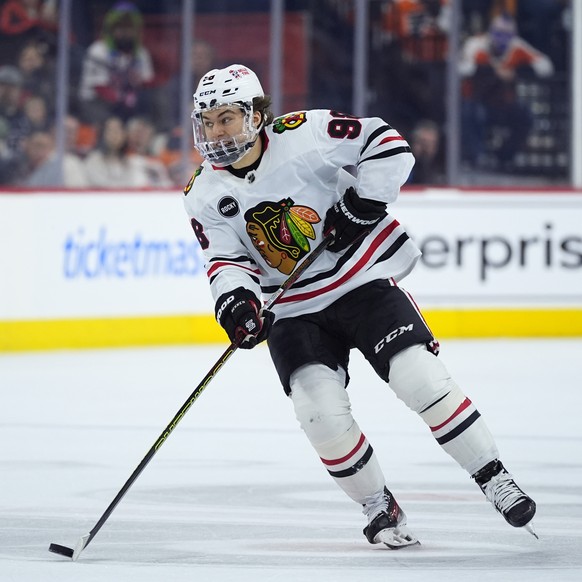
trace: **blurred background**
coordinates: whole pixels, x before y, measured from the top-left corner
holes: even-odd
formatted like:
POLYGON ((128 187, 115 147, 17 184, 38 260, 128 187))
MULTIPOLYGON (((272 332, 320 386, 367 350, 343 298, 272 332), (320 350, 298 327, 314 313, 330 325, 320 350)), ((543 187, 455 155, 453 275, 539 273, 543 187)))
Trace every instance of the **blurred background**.
POLYGON ((576 85, 572 67, 575 36, 574 2, 567 0, 157 0, 116 1, 111 0, 3 0, 0 4, 0 185, 28 188, 63 186, 72 188, 183 187, 199 160, 193 151, 190 124, 191 96, 202 72, 240 61, 254 69, 273 98, 275 115, 304 108, 330 108, 358 115, 379 115, 409 139, 419 161, 409 183, 437 185, 570 185, 578 180, 572 163, 577 153, 574 132, 576 85))
POLYGON ((582 2, 570 0, 269 0, 0 0, 0 350, 226 341, 215 321, 201 253, 184 212, 181 192, 201 160, 194 149, 190 119, 193 92, 202 74, 213 68, 241 62, 255 70, 273 101, 274 114, 324 107, 360 116, 380 116, 408 139, 417 162, 392 211, 424 251, 418 266, 407 282, 438 336, 464 337, 582 336, 582 66, 582 2))

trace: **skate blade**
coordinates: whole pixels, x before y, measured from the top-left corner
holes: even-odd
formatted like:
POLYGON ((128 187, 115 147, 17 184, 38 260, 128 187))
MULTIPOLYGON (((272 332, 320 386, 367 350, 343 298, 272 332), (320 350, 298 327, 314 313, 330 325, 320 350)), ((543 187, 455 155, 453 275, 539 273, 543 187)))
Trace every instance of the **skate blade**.
POLYGON ((533 522, 530 522, 524 526, 523 527, 537 539, 539 540, 539 538, 533 526, 533 522))
POLYGON ((378 533, 375 539, 376 543, 382 543, 392 550, 394 550, 416 545, 420 545, 420 542, 408 528, 404 526, 400 526, 393 529, 387 529, 378 533))

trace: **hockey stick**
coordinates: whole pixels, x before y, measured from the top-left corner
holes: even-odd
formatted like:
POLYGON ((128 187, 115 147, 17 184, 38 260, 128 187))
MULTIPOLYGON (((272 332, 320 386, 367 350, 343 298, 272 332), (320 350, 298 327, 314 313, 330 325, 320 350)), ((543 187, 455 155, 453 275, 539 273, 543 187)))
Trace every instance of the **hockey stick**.
MULTIPOLYGON (((219 358, 210 370, 191 394, 158 438, 92 529, 79 539, 74 549, 57 544, 51 543, 49 547, 49 551, 77 560, 82 552, 89 544, 104 524, 130 488, 193 404, 222 367, 237 349, 239 345, 233 342, 219 358)), ((265 303, 262 309, 268 309, 277 303, 283 295, 296 281, 303 273, 323 252, 334 237, 328 234, 318 246, 301 262, 287 279, 265 303)))

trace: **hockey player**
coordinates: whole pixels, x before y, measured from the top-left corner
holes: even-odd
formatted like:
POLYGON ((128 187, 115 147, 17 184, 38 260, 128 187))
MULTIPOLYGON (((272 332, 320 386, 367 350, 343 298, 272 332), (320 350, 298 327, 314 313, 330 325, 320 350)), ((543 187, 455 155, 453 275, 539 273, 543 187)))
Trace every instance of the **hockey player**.
POLYGON ((536 508, 534 501, 520 489, 500 461, 496 444, 477 408, 454 381, 436 355, 439 346, 410 295, 397 284, 413 269, 421 253, 396 219, 387 213, 387 204, 395 201, 415 162, 409 146, 396 130, 379 118, 358 118, 335 111, 317 110, 290 113, 274 120, 259 80, 250 68, 238 64, 207 72, 196 89, 192 117, 195 145, 205 160, 185 188, 185 206, 205 257, 211 291, 216 303, 216 317, 232 341, 245 350, 268 338, 268 348, 286 394, 291 398, 298 421, 329 474, 350 498, 361 505, 369 523, 363 530, 368 542, 398 548, 419 542, 406 525, 406 516, 388 488, 374 450, 352 415, 347 391, 349 350, 359 349, 377 373, 406 405, 421 416, 442 448, 466 470, 510 525, 530 529, 536 508), (261 310, 261 298, 272 294, 326 233, 335 233, 332 243, 270 311, 261 310), (356 178, 344 170, 344 166, 356 166, 356 178))

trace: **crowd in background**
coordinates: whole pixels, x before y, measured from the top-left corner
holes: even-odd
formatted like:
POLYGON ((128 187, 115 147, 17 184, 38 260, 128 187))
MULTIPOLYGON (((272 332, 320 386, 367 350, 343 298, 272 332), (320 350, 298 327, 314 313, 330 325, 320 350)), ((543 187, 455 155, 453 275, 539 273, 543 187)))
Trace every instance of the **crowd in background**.
MULTIPOLYGON (((156 59, 144 33, 148 20, 180 15, 180 0, 164 2, 98 0, 73 4, 68 112, 65 122, 66 144, 62 167, 57 160, 55 138, 56 55, 59 27, 58 0, 5 0, 0 3, 0 185, 26 187, 106 188, 181 187, 200 159, 192 147, 185 168, 181 145, 188 122, 180 118, 180 67, 164 69, 164 60, 156 59)), ((524 98, 523 87, 558 87, 542 84, 549 79, 565 80, 569 64, 566 37, 569 0, 463 0, 459 70, 462 80, 462 159, 473 169, 492 167, 498 171, 515 172, 534 135, 550 149, 557 136, 542 132, 535 99, 524 98)), ((442 184, 445 180, 444 168, 446 67, 451 19, 450 0, 370 0, 370 53, 368 114, 380 115, 407 137, 418 160, 409 183, 442 184)), ((310 14, 309 53, 309 86, 301 105, 306 108, 321 107, 351 111, 354 0, 288 0, 285 8, 310 14)), ((215 66, 224 66, 213 43, 198 38, 192 43, 190 86, 194 89, 202 73, 215 66)), ((218 12, 269 12, 269 1, 241 1, 197 3, 218 12)), ((261 39, 249 38, 254 45, 261 39)))

